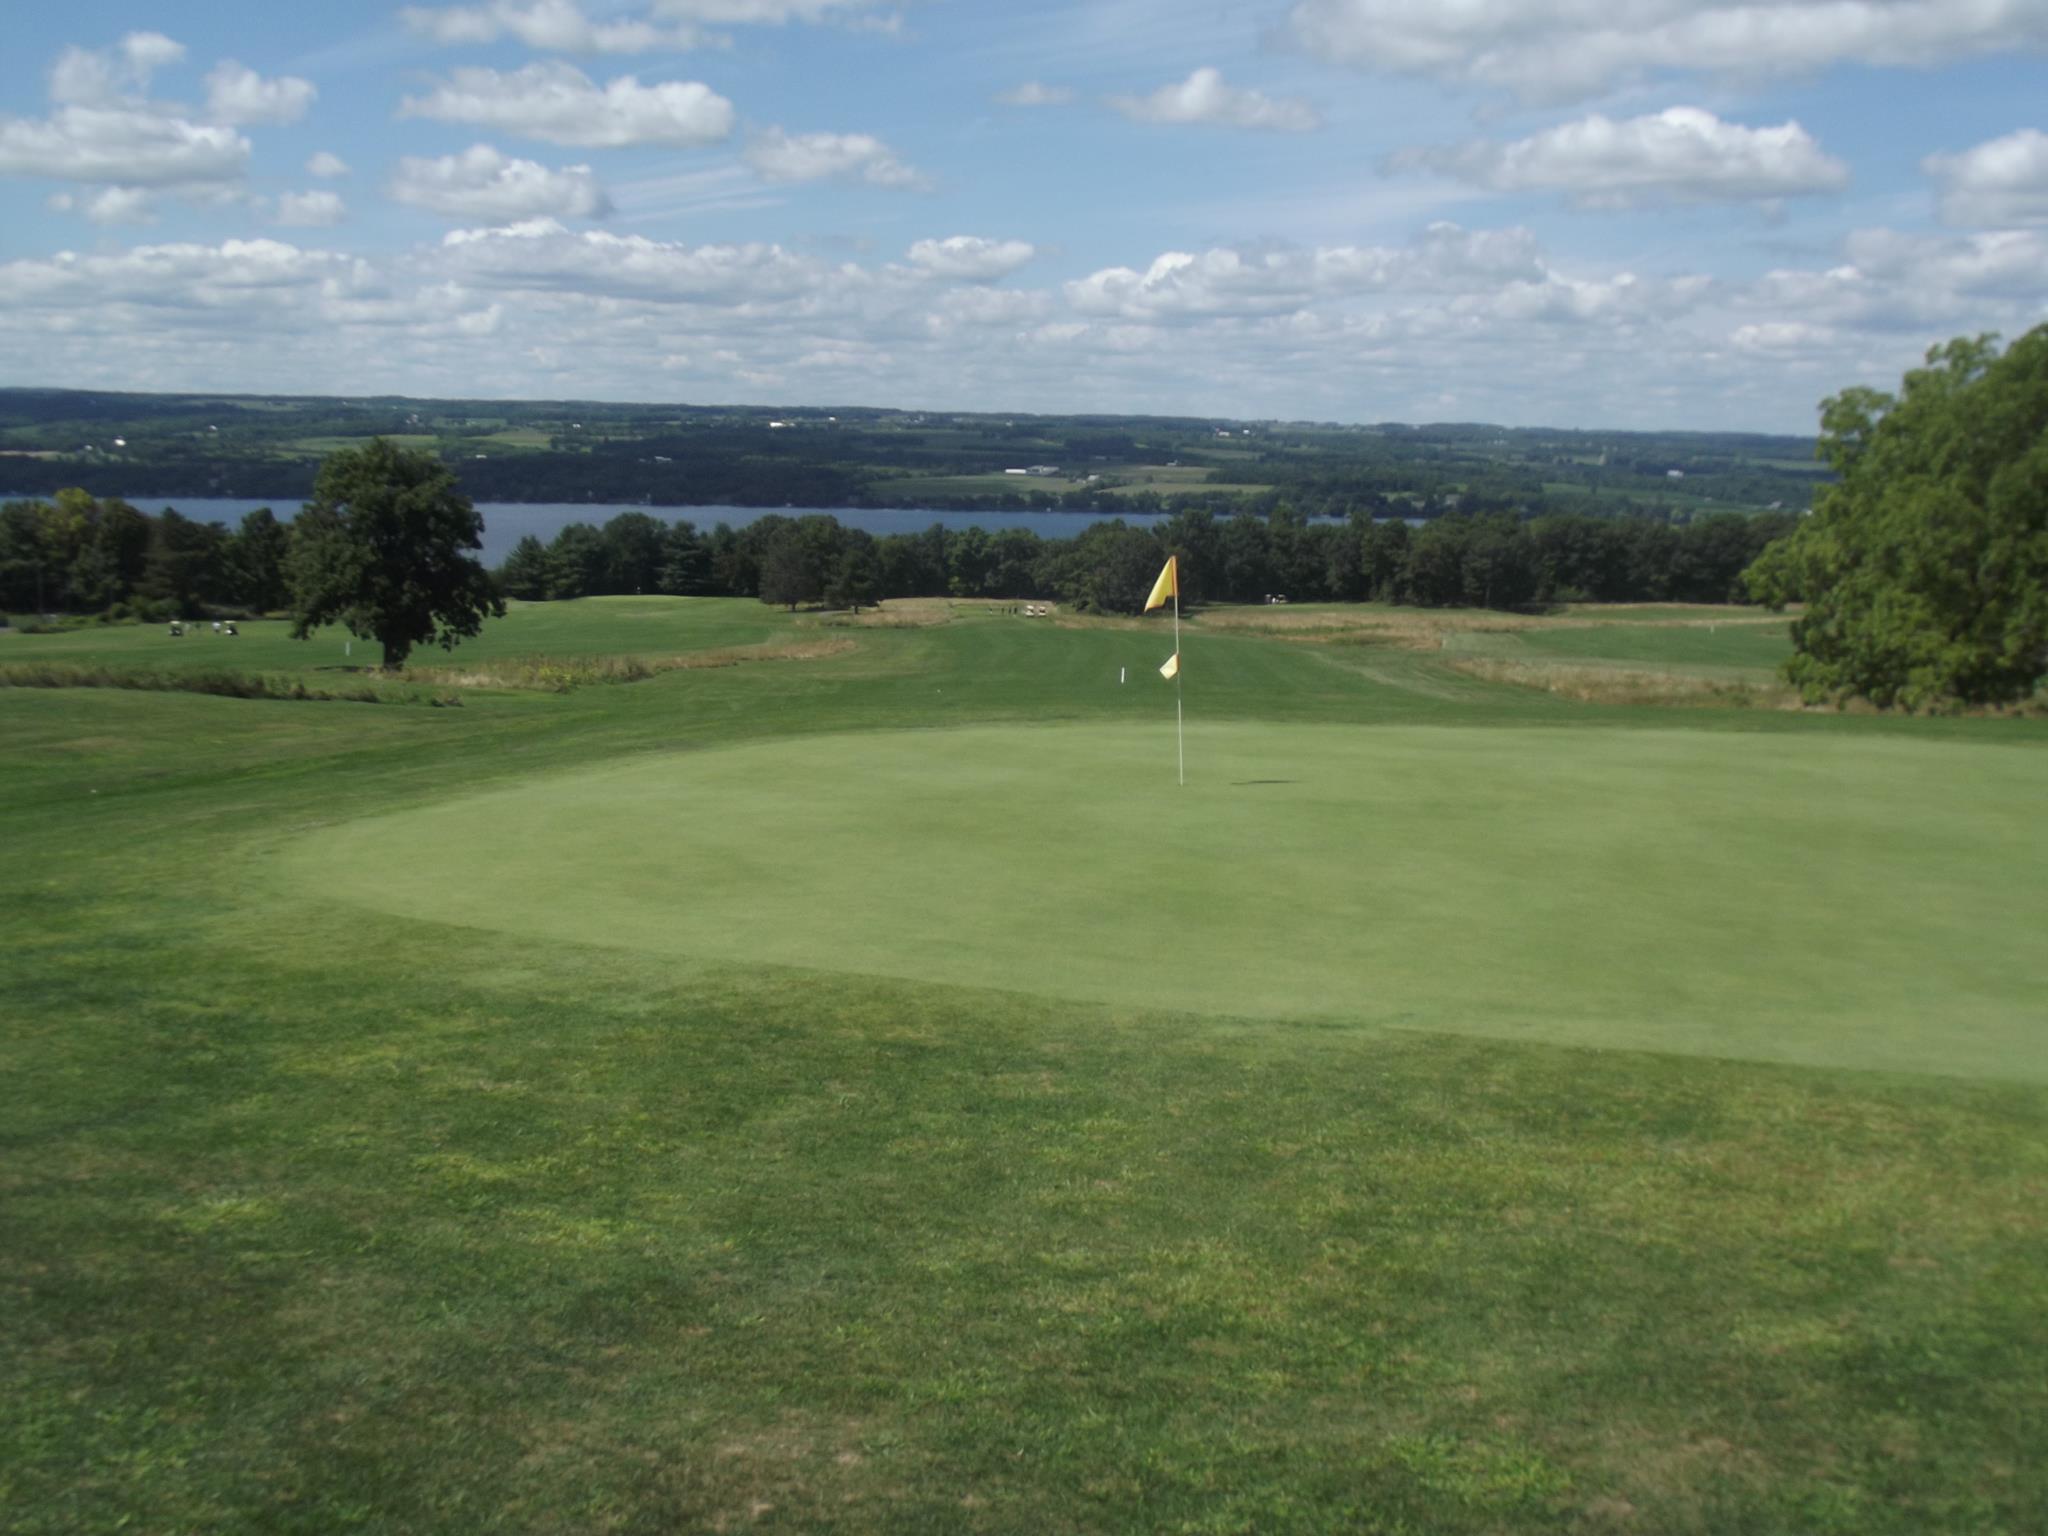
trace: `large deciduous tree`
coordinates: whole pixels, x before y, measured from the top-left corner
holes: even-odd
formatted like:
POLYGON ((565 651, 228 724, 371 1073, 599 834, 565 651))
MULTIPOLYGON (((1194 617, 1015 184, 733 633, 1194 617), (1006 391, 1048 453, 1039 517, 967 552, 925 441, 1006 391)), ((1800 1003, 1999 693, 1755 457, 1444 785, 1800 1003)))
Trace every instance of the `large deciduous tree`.
POLYGON ((290 561, 294 637, 305 638, 318 626, 339 621, 357 636, 379 642, 387 670, 401 666, 415 645, 432 640, 447 648, 480 632, 484 617, 504 614, 504 604, 474 552, 481 548, 482 520, 447 468, 435 457, 376 439, 364 447, 337 452, 324 461, 312 497, 294 523, 290 561))
POLYGON ((2048 327, 2042 325, 2000 354, 1992 338, 1958 339, 1929 351, 1927 367, 1907 373, 1899 396, 1855 387, 1823 402, 1821 453, 1842 478, 1819 496, 1812 514, 1790 536, 1770 546, 1744 574, 1751 594, 1774 607, 1803 599, 1807 608, 1791 625, 1795 651, 1786 673, 1811 701, 1857 697, 1910 710, 2018 702, 2030 696, 2048 670, 2048 327))

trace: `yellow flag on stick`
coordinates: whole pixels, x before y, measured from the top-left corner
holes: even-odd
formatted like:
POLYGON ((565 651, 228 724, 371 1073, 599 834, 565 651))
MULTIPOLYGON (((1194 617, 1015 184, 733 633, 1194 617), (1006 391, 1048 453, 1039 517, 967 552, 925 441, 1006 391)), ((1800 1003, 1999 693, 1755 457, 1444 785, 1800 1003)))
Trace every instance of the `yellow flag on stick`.
POLYGON ((1177 651, 1158 669, 1163 678, 1172 679, 1178 675, 1180 668, 1180 658, 1177 651))
POLYGON ((1177 557, 1170 556, 1158 579, 1153 586, 1143 611, 1149 612, 1166 604, 1169 600, 1177 597, 1177 557))

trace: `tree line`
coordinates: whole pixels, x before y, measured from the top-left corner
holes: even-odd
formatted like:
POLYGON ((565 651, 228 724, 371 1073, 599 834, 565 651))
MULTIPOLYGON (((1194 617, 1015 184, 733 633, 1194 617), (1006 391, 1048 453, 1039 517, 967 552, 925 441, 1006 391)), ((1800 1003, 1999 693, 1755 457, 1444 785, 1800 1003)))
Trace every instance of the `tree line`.
POLYGON ((0 612, 102 613, 112 618, 168 619, 217 610, 265 612, 281 609, 290 600, 286 564, 293 534, 267 507, 251 512, 232 530, 218 522, 200 522, 170 510, 150 517, 119 498, 98 498, 72 487, 44 501, 19 500, 0 505, 0 612))
MULTIPOLYGON (((1727 602, 1741 599, 1740 574, 1792 521, 1786 517, 1718 514, 1683 524, 1562 514, 1523 520, 1507 514, 1453 515, 1413 527, 1399 520, 1312 521, 1284 507, 1266 515, 1182 511, 1147 529, 1115 521, 1093 524, 1074 538, 1045 539, 1029 530, 931 529, 876 537, 825 515, 769 515, 737 529, 722 522, 709 529, 627 510, 601 524, 571 523, 549 542, 523 537, 495 576, 505 596, 530 600, 638 593, 756 597, 775 604, 863 607, 889 597, 943 596, 1059 600, 1090 611, 1128 612, 1167 553, 1181 556, 1185 601, 1372 600, 1424 606, 1515 607, 1570 600, 1727 602)), ((0 611, 71 612, 153 620, 217 611, 272 612, 289 606, 293 525, 260 508, 233 528, 167 511, 151 517, 120 500, 65 489, 47 502, 15 501, 0 507, 0 611)))
POLYGON ((1399 520, 1314 521, 1284 506, 1266 515, 1181 511, 1148 528, 1116 520, 1092 525, 1073 538, 1045 539, 1028 530, 948 529, 938 523, 921 533, 874 536, 827 515, 766 516, 737 529, 722 522, 707 530, 629 510, 601 524, 571 523, 550 542, 521 538, 497 575, 506 596, 529 600, 635 593, 741 596, 787 606, 859 607, 889 597, 1052 599, 1098 612, 1131 612, 1167 554, 1180 556, 1184 601, 1378 601, 1421 606, 1519 607, 1562 601, 1739 602, 1742 571, 1795 521, 1788 515, 1715 514, 1684 524, 1567 514, 1525 519, 1502 513, 1444 516, 1415 527, 1399 520))

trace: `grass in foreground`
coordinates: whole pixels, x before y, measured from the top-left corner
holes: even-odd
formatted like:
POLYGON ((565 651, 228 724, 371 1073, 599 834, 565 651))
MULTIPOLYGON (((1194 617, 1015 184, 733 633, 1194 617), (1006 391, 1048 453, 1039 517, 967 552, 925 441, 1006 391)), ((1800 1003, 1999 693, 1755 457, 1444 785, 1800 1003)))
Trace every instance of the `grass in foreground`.
MULTIPOLYGON (((2027 1532, 2048 1498, 2038 1439, 2048 1332, 2048 1093, 2035 1083, 1763 1064, 1087 1000, 575 942, 383 912, 265 872, 319 831, 604 767, 685 775, 759 754, 766 773, 864 749, 862 731, 1068 719, 1128 730, 1161 701, 1110 681, 1157 636, 987 621, 860 633, 856 650, 799 666, 707 669, 563 695, 479 692, 458 712, 136 694, 0 692, 0 915, 8 1016, 0 1032, 0 1524, 14 1530, 293 1531, 1632 1531, 2027 1532)), ((1693 766, 1754 745, 1755 796, 1836 793, 1845 811, 1789 862, 1869 855, 1853 811, 1905 790, 1875 766, 1924 754, 1954 767, 1950 830, 1990 827, 2048 739, 2033 721, 1891 721, 1587 708, 1429 668, 1372 675, 1345 649, 1215 637, 1197 665, 1211 718, 1465 734, 1512 786, 1522 763, 1655 731, 1677 756, 1635 771, 1681 794, 1693 766)), ((852 846, 800 873, 848 908, 887 904, 852 846)), ((1183 871, 1138 899, 1227 904, 1237 872, 1228 861, 1183 871)), ((478 834, 508 847, 555 831, 546 797, 478 834)), ((1759 995, 1755 965, 1727 965, 1729 1011, 1759 995)), ((945 938, 941 917, 896 940, 913 953, 945 938)), ((536 847, 535 906, 563 855, 536 847)), ((1648 861, 1633 871, 1652 896, 1677 877, 1648 861)), ((1985 999, 2025 986, 1983 966, 1985 999)), ((1492 815, 1482 780, 1459 805, 1492 815)))

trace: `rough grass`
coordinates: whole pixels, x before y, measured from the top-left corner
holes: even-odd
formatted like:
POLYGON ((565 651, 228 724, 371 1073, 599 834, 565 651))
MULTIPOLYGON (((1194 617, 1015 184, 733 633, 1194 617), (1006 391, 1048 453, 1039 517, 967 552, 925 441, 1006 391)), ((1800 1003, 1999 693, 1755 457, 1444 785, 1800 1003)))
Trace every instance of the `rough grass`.
POLYGON ((1638 707, 1675 706, 1792 709, 1804 707, 1797 691, 1786 685, 1606 664, 1459 656, 1447 663, 1467 676, 1534 689, 1579 702, 1638 707))
POLYGON ((1204 608, 1198 618, 1202 627, 1310 640, 1363 639, 1423 650, 1442 649, 1447 638, 1477 635, 1539 635, 1555 637, 1563 648, 1581 645, 1580 632, 1624 627, 1664 634, 1691 629, 1784 635, 1787 617, 1758 609, 1676 604, 1597 605, 1575 604, 1547 613, 1515 613, 1483 609, 1429 609, 1377 604, 1319 604, 1204 608))
POLYGON ((308 687, 303 680, 242 671, 164 671, 128 670, 105 666, 40 662, 14 664, 0 664, 0 688, 102 688, 195 693, 229 698, 372 703, 460 703, 457 699, 386 690, 370 687, 308 687))

